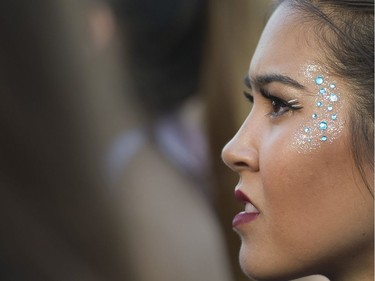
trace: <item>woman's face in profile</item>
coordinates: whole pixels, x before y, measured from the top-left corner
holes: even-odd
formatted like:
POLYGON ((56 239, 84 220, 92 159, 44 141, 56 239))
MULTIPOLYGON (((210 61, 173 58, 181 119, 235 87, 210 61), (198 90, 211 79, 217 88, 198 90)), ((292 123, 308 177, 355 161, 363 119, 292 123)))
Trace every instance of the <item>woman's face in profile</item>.
POLYGON ((351 156, 349 121, 349 111, 355 98, 345 80, 330 73, 325 63, 322 44, 318 44, 316 34, 311 26, 292 14, 290 9, 282 5, 275 12, 266 26, 251 62, 248 78, 251 89, 248 98, 253 101, 252 110, 235 137, 223 149, 223 160, 241 176, 236 189, 236 197, 245 203, 244 211, 235 217, 233 224, 241 238, 240 263, 245 273, 259 280, 286 280, 316 273, 329 275, 333 272, 345 271, 354 272, 361 266, 371 266, 367 262, 373 253, 373 200, 360 175, 351 156), (346 269, 339 268, 344 264, 346 269))

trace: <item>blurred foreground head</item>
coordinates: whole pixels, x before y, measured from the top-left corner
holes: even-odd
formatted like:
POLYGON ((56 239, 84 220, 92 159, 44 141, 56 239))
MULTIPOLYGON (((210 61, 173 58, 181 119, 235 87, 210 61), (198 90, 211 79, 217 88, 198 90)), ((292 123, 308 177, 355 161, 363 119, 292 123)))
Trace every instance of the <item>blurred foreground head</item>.
POLYGON ((99 163, 101 128, 98 124, 92 97, 95 93, 93 73, 89 71, 93 66, 89 61, 89 46, 86 27, 86 10, 90 3, 86 1, 36 1, 8 1, 0 3, 0 33, 2 43, 0 47, 0 89, 2 100, 0 104, 0 127, 2 131, 0 141, 0 253, 0 280, 124 280, 129 277, 125 264, 118 217, 114 200, 108 196, 99 163))
POLYGON ((200 74, 199 70, 202 59, 202 52, 206 22, 206 9, 207 1, 179 1, 167 0, 161 1, 109 0, 119 22, 120 28, 126 47, 129 76, 133 84, 137 99, 147 112, 157 114, 170 112, 180 107, 183 102, 197 92, 200 74))

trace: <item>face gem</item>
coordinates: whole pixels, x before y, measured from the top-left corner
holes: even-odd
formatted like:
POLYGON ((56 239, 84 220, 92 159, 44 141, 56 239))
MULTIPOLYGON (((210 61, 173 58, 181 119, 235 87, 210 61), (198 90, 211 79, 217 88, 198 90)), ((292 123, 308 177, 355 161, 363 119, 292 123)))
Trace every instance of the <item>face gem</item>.
POLYGON ((331 100, 329 101, 336 102, 338 100, 338 96, 337 95, 332 93, 329 98, 331 100))
POLYGON ((328 126, 326 122, 323 121, 319 123, 319 129, 322 130, 326 130, 328 126))
POLYGON ((318 76, 315 78, 315 82, 318 86, 319 85, 323 84, 324 80, 323 76, 318 76))
POLYGON ((336 84, 329 76, 326 70, 316 65, 308 65, 304 72, 306 78, 308 82, 313 84, 311 109, 310 113, 307 117, 306 123, 301 124, 298 130, 295 134, 295 138, 293 144, 299 146, 299 153, 309 153, 328 143, 331 144, 337 138, 343 127, 343 122, 339 113, 342 106, 341 96, 336 84))

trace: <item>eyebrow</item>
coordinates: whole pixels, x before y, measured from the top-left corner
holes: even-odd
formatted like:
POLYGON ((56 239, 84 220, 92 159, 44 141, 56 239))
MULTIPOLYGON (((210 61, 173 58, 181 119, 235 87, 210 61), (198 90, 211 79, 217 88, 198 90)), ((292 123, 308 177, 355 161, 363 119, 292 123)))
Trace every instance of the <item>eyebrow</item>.
POLYGON ((245 75, 244 80, 244 84, 251 89, 252 89, 254 85, 255 87, 262 88, 267 85, 274 82, 278 82, 285 85, 298 89, 305 89, 306 87, 301 84, 297 81, 288 76, 279 74, 267 74, 265 75, 260 75, 252 77, 251 78, 247 75, 245 75))

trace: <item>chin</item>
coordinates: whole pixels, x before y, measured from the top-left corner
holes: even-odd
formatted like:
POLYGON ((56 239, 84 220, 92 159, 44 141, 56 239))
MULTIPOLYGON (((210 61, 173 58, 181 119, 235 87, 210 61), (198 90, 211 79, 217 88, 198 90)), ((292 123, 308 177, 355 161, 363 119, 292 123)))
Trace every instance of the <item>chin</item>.
POLYGON ((242 243, 239 255, 239 260, 241 268, 245 275, 253 280, 261 281, 266 280, 273 280, 271 278, 273 274, 270 274, 271 270, 271 264, 268 264, 263 261, 263 256, 255 253, 256 251, 250 249, 243 243, 242 243))
POLYGON ((288 281, 299 278, 309 275, 303 274, 300 272, 295 271, 291 268, 287 268, 284 266, 277 267, 274 263, 269 261, 264 253, 257 255, 246 247, 247 246, 242 245, 241 247, 239 259, 241 268, 245 275, 253 280, 260 281, 288 281))

